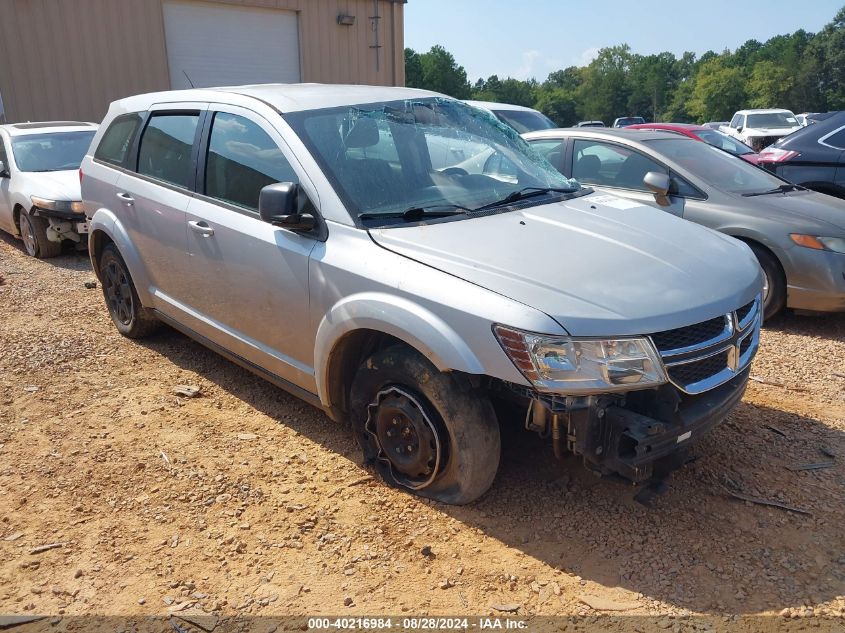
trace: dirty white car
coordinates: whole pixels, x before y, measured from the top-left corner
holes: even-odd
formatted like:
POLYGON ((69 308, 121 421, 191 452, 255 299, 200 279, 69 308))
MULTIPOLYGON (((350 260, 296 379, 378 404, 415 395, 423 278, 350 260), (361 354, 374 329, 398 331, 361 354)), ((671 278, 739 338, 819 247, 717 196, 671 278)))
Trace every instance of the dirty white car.
POLYGON ((728 126, 722 126, 720 130, 729 135, 752 147, 758 153, 765 148, 802 127, 796 116, 790 110, 780 109, 752 109, 737 111, 728 126))
POLYGON ((39 258, 48 258, 60 254, 63 241, 70 240, 83 246, 87 241, 87 223, 81 199, 78 168, 98 128, 94 123, 52 122, 8 124, 0 126, 0 229, 21 238, 28 255, 39 258))

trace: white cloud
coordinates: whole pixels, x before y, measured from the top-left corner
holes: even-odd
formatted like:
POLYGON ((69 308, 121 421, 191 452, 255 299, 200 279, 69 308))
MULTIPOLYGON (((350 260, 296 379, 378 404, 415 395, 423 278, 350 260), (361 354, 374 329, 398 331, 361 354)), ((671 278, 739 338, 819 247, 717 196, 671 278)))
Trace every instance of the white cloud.
POLYGON ((514 78, 524 80, 531 77, 536 73, 535 68, 542 55, 541 51, 535 50, 530 50, 522 53, 522 63, 513 73, 514 78))
POLYGON ((574 65, 579 66, 586 66, 590 64, 598 55, 600 48, 598 47, 591 47, 586 49, 579 55, 574 58, 574 65))

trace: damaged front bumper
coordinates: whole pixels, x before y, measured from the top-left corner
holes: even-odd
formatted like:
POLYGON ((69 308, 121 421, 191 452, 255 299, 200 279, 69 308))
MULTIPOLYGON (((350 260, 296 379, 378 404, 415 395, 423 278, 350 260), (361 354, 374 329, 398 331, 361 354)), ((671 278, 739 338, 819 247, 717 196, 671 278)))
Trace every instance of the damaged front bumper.
POLYGON ((566 451, 582 456, 586 466, 602 475, 619 475, 637 484, 664 476, 684 463, 687 447, 717 426, 740 401, 748 383, 750 369, 746 369, 724 384, 699 395, 684 394, 669 384, 652 391, 630 393, 623 397, 603 396, 584 398, 560 398, 534 394, 526 424, 529 429, 550 434, 556 455, 560 456, 566 451))

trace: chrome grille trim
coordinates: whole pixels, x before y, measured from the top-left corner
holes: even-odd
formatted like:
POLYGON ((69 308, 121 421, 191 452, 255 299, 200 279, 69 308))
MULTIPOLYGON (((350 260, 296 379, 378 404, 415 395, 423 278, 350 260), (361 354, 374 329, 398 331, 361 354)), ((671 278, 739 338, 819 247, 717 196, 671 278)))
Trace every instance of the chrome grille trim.
MULTIPOLYGON (((719 386, 730 380, 748 367, 756 354, 759 344, 760 329, 762 322, 761 298, 759 295, 753 302, 725 315, 726 328, 718 335, 698 344, 676 349, 661 349, 654 341, 662 338, 656 334, 650 337, 662 359, 670 382, 684 392, 692 395, 699 394, 719 386), (695 374, 694 363, 700 363, 709 372, 713 357, 720 355, 725 355, 725 366, 703 378, 690 382, 683 381, 683 374, 690 376, 695 374), (688 366, 689 372, 678 372, 673 376, 672 367, 688 366)), ((698 327, 702 324, 693 324, 690 328, 698 327)))

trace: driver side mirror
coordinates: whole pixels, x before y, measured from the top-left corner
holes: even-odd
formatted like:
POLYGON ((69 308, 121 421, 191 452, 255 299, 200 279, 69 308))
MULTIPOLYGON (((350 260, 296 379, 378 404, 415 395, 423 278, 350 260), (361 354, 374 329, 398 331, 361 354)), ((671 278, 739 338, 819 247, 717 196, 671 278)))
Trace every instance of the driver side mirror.
POLYGON ((737 126, 736 130, 741 133, 743 131, 744 127, 741 125, 739 126, 737 126))
POLYGON ((671 185, 671 180, 669 175, 660 172, 650 171, 644 177, 643 182, 648 189, 653 192, 659 204, 663 205, 669 203, 667 198, 671 185))
POLYGON ((6 165, 3 161, 0 161, 0 177, 5 178, 11 177, 10 176, 10 174, 6 165))
POLYGON ((259 214, 262 220, 276 226, 295 232, 307 232, 313 230, 317 223, 313 213, 298 213, 298 206, 300 191, 299 185, 291 182, 270 184, 261 189, 259 197, 259 214))

